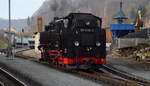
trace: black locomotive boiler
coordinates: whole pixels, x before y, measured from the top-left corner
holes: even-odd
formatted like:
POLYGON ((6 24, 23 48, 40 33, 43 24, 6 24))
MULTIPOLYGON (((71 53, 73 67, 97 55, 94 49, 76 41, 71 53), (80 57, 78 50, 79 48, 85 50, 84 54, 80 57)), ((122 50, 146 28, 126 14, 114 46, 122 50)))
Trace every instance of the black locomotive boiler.
POLYGON ((95 68, 103 64, 106 64, 106 37, 105 30, 101 29, 102 19, 89 13, 71 13, 67 16, 62 18, 54 18, 54 20, 53 21, 48 24, 50 25, 45 26, 45 31, 40 33, 40 45, 39 47, 42 53, 42 57, 40 60, 46 61, 52 64, 53 64, 65 67, 70 68, 84 69, 95 68))

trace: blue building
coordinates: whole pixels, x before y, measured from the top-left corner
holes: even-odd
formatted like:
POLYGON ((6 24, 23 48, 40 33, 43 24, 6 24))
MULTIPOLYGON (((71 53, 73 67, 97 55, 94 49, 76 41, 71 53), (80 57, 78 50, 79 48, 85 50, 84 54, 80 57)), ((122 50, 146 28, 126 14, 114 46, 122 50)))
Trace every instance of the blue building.
POLYGON ((130 24, 111 24, 110 27, 110 29, 112 33, 112 38, 115 39, 121 38, 131 32, 134 32, 135 28, 135 26, 130 24))

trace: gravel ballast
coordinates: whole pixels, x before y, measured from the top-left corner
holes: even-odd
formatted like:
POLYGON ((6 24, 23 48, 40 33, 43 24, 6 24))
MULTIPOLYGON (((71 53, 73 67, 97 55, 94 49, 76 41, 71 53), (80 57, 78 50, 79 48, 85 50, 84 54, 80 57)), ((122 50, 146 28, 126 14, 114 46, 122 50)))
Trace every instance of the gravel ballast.
MULTIPOLYGON (((100 83, 96 83, 92 81, 85 79, 69 74, 61 72, 55 69, 53 69, 49 67, 47 67, 43 65, 36 63, 26 59, 19 58, 15 58, 12 60, 11 60, 4 56, 0 56, 0 67, 6 68, 10 70, 12 72, 16 74, 18 74, 19 77, 22 76, 28 79, 29 80, 25 80, 27 81, 31 84, 32 83, 37 84, 36 86, 66 86, 105 86, 103 85, 98 84, 100 83)), ((34 86, 36 85, 32 85, 30 86, 34 86)))

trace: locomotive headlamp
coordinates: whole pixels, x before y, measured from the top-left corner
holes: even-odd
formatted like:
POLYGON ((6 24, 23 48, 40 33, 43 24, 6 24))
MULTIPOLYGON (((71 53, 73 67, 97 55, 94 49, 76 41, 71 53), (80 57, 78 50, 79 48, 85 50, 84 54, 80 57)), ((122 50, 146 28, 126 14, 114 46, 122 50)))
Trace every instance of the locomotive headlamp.
POLYGON ((67 53, 67 48, 65 48, 64 51, 64 53, 67 53))
POLYGON ((96 42, 96 46, 100 47, 99 46, 102 44, 100 42, 96 42))
POLYGON ((56 43, 55 47, 59 47, 58 43, 57 45, 56 43))
POLYGON ((77 41, 76 40, 74 44, 76 45, 74 46, 79 46, 79 42, 77 41))
POLYGON ((91 24, 90 23, 89 21, 87 22, 86 23, 87 26, 91 24))
POLYGON ((97 24, 100 28, 101 27, 100 22, 98 19, 97 24))

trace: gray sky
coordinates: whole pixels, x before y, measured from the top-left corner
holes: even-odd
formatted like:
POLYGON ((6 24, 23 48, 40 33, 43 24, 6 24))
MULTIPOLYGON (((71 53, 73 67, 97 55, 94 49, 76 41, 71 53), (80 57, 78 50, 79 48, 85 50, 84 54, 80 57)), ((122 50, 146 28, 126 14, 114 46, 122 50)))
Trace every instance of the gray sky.
MULTIPOLYGON (((12 16, 11 14, 12 19, 14 19, 27 18, 28 16, 32 16, 32 15, 42 4, 45 0, 11 0, 11 10, 12 16)), ((0 18, 8 19, 8 0, 0 0, 0 18)))

